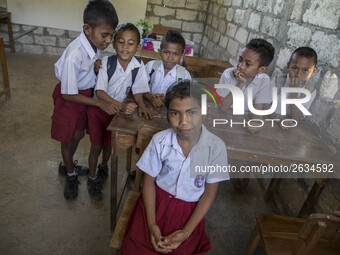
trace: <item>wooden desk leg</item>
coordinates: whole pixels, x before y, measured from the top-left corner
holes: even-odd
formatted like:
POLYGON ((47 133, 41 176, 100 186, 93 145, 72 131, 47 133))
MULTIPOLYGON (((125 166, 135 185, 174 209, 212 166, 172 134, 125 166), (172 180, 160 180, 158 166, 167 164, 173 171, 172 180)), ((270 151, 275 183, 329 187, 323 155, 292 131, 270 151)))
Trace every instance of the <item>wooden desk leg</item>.
POLYGON ((272 178, 272 179, 268 187, 264 196, 265 201, 268 201, 272 199, 273 197, 273 193, 275 189, 279 184, 280 183, 280 179, 278 178, 272 178))
POLYGON ((117 207, 117 188, 118 160, 118 156, 112 156, 111 159, 111 188, 110 213, 110 224, 111 230, 114 230, 116 225, 116 217, 118 208, 117 207))
POLYGON ((256 224, 251 236, 249 240, 245 250, 243 254, 244 255, 250 255, 254 254, 255 251, 257 247, 260 240, 260 234, 258 225, 256 224))
POLYGON ((315 181, 313 186, 306 199, 302 207, 299 212, 297 217, 302 218, 308 216, 311 212, 318 199, 324 188, 326 183, 326 182, 325 178, 324 180, 317 182, 319 181, 315 181))
POLYGON ((6 98, 9 99, 11 95, 10 94, 10 88, 8 74, 7 64, 5 52, 4 47, 3 37, 0 37, 0 59, 2 72, 3 78, 4 87, 5 91, 6 98))
POLYGON ((15 53, 15 46, 14 41, 12 27, 11 16, 10 14, 7 20, 8 32, 8 33, 10 44, 11 52, 14 53, 15 53))

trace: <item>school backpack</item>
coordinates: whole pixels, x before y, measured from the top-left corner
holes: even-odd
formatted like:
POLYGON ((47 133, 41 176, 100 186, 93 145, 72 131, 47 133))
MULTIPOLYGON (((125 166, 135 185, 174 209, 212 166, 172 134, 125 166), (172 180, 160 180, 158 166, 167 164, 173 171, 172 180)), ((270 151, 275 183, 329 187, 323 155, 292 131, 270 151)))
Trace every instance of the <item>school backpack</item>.
MULTIPOLYGON (((109 55, 107 62, 107 70, 108 80, 109 82, 114 73, 116 69, 117 65, 117 56, 118 55, 114 54, 110 56, 109 55)), ((137 74, 138 73, 139 67, 137 67, 133 69, 131 73, 132 75, 132 82, 131 86, 133 85, 137 74)), ((135 57, 140 64, 142 60, 138 57, 135 56, 135 57)))
MULTIPOLYGON (((154 83, 155 79, 155 74, 156 72, 159 68, 162 62, 161 60, 155 60, 152 65, 152 68, 150 73, 149 74, 150 79, 149 81, 149 85, 154 83)), ((185 68, 179 65, 177 65, 176 68, 176 81, 183 80, 185 76, 185 68)))

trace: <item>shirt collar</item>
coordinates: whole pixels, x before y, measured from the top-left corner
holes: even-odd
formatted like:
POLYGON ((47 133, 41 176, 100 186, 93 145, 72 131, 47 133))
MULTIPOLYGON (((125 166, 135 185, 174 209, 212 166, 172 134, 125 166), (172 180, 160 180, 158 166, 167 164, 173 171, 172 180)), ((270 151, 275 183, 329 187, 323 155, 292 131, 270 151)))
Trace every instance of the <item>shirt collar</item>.
MULTIPOLYGON (((178 143, 177 138, 176 132, 171 128, 171 132, 169 132, 167 136, 165 136, 163 140, 159 143, 166 145, 173 146, 173 148, 181 152, 182 152, 182 150, 178 143)), ((208 131, 205 126, 206 125, 202 124, 202 131, 199 139, 197 142, 193 147, 193 148, 197 146, 205 146, 210 145, 210 141, 207 135, 206 135, 208 131)))
MULTIPOLYGON (((177 66, 179 64, 176 64, 167 74, 168 76, 168 74, 175 78, 176 78, 177 66)), ((162 74, 163 76, 161 77, 164 77, 164 72, 165 74, 163 61, 161 61, 161 64, 159 69, 158 69, 162 74)))
POLYGON ((96 53, 95 51, 94 53, 94 51, 84 32, 85 31, 82 31, 80 37, 81 44, 82 44, 87 53, 90 58, 90 59, 97 58, 98 58, 98 56, 100 51, 98 48, 96 53))
MULTIPOLYGON (((129 69, 130 70, 132 71, 133 69, 141 67, 141 63, 139 63, 139 62, 134 56, 129 63, 126 70, 125 71, 126 73, 129 69)), ((123 68, 120 63, 118 59, 118 56, 117 59, 117 70, 118 68, 123 70, 123 68)))

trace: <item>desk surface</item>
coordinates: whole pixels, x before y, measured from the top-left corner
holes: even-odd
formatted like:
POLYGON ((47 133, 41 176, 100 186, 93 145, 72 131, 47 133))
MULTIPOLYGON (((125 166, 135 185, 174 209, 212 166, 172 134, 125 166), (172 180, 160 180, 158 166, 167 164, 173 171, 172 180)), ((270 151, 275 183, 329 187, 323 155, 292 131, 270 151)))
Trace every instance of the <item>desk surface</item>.
MULTIPOLYGON (((298 163, 319 164, 331 163, 340 166, 340 161, 312 130, 305 121, 300 121, 297 127, 286 130, 282 130, 275 124, 271 128, 271 123, 267 122, 259 132, 254 134, 249 133, 242 125, 236 125, 232 127, 229 125, 221 125, 217 127, 212 127, 215 113, 210 114, 208 109, 208 115, 204 122, 207 128, 222 139, 226 144, 229 158, 269 163, 284 164, 298 163)), ((129 135, 136 136, 138 131, 142 127, 148 127, 162 130, 169 127, 165 114, 165 109, 159 109, 152 108, 155 112, 155 118, 152 120, 147 120, 143 117, 139 117, 135 111, 133 115, 119 115, 115 117, 109 125, 108 130, 113 131, 117 131, 129 135)), ((225 118, 229 121, 233 118, 233 121, 241 121, 240 118, 232 117, 228 114, 225 118)))

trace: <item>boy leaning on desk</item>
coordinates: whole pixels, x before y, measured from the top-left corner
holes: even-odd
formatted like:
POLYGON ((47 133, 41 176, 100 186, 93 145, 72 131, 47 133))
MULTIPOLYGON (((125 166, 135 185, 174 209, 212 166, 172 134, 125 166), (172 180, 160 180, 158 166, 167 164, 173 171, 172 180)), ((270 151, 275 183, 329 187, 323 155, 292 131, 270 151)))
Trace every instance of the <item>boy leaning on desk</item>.
MULTIPOLYGON (((263 110, 266 104, 269 104, 271 100, 270 93, 270 79, 266 72, 269 65, 273 59, 275 50, 273 46, 270 43, 263 39, 253 39, 247 43, 247 44, 239 57, 239 61, 236 67, 226 69, 223 73, 218 84, 231 84, 236 86, 243 91, 245 99, 244 109, 248 111, 248 88, 252 88, 252 100, 254 104, 254 108, 258 110, 263 110)), ((229 90, 225 88, 218 88, 217 91, 222 98, 222 111, 227 112, 233 104, 233 97, 229 90)), ((248 126, 248 130, 253 133, 257 131, 262 127, 254 127, 248 126)), ((262 116, 253 116, 253 119, 262 119, 262 116)))

